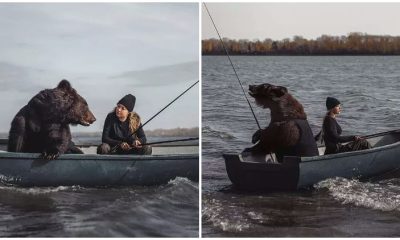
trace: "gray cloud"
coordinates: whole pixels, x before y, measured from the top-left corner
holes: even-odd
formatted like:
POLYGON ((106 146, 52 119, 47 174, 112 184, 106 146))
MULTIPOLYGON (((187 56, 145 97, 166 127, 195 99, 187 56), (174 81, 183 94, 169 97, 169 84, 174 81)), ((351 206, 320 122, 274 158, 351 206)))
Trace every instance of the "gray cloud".
POLYGON ((186 62, 188 63, 174 64, 176 65, 161 66, 144 70, 136 71, 130 71, 117 76, 111 78, 122 80, 125 83, 138 87, 142 87, 155 85, 159 86, 174 85, 179 84, 183 82, 188 83, 197 81, 199 77, 199 62, 186 62))
POLYGON ((43 71, 39 69, 33 69, 26 67, 20 66, 13 64, 4 62, 0 62, 0 80, 2 91, 13 91, 17 90, 19 92, 26 92, 30 93, 34 89, 42 89, 45 85, 40 80, 40 78, 45 79, 47 74, 43 71))
POLYGON ((38 66, 45 66, 49 69, 60 70, 67 68, 74 71, 85 71, 109 73, 115 73, 137 69, 143 69, 158 65, 164 65, 196 60, 198 55, 198 15, 197 4, 191 3, 167 4, 155 3, 15 3, 0 3, 0 44, 1 60, 23 65, 38 66))

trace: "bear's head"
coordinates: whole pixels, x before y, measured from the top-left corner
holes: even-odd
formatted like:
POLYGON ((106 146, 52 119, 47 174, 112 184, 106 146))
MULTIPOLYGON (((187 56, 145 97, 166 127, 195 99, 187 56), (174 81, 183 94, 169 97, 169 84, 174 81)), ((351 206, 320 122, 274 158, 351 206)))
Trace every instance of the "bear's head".
POLYGON ((53 89, 47 89, 40 92, 29 102, 41 116, 41 119, 46 122, 53 122, 67 124, 79 124, 84 126, 88 126, 93 123, 96 119, 92 112, 91 112, 85 99, 76 92, 76 91, 66 79, 59 82, 57 87, 53 89))
POLYGON ((271 84, 265 83, 266 84, 254 85, 249 85, 249 94, 254 98, 257 104, 262 107, 271 109, 271 116, 274 121, 281 121, 291 119, 305 119, 307 118, 302 105, 288 92, 287 88, 280 86, 276 86, 271 84))
POLYGON ((72 124, 79 124, 84 126, 88 126, 93 123, 96 119, 92 112, 90 111, 87 103, 85 99, 76 92, 76 91, 67 80, 63 80, 58 84, 57 89, 60 91, 63 104, 68 108, 67 112, 67 116, 66 120, 72 124))
POLYGON ((255 100, 257 104, 258 105, 264 108, 271 108, 272 105, 275 104, 280 101, 280 100, 284 95, 288 93, 288 92, 287 88, 280 86, 276 86, 271 84, 265 83, 266 84, 254 85, 249 85, 249 93, 255 100))

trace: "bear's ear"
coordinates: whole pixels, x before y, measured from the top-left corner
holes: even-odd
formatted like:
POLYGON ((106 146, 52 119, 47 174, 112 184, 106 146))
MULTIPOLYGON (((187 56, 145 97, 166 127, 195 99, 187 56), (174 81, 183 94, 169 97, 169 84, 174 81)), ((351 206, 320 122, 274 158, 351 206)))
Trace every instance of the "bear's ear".
POLYGON ((63 79, 58 85, 57 88, 62 89, 69 91, 73 88, 72 87, 68 80, 63 79))
POLYGON ((288 91, 286 87, 280 86, 276 86, 272 89, 276 97, 278 97, 278 98, 286 94, 287 92, 288 94, 288 91))

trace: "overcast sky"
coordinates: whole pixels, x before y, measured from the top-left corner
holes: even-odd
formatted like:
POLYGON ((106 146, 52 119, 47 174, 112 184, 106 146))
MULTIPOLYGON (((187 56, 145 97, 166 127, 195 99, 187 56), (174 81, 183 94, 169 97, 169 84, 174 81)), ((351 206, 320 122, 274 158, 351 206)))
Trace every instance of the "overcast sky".
MULTIPOLYGON (((197 3, 0 3, 0 103, 0 132, 8 132, 12 118, 36 93, 45 88, 54 88, 62 78, 68 79, 72 85, 86 100, 98 120, 90 127, 73 127, 71 131, 101 131, 104 123, 105 116, 126 93, 133 93, 137 98, 135 110, 141 115, 143 123, 199 79, 199 20, 197 3)), ((198 127, 199 86, 196 86, 147 125, 144 129, 187 127, 198 127)))
MULTIPOLYGON (((221 35, 233 39, 247 39, 252 40, 257 39, 264 40, 266 37, 274 40, 281 40, 285 38, 291 38, 296 35, 304 37, 308 39, 315 39, 323 34, 340 36, 345 35, 351 32, 359 32, 372 34, 400 36, 400 2, 384 3, 338 3, 206 3, 221 35)), ((202 39, 214 38, 218 38, 208 15, 202 5, 202 39)))

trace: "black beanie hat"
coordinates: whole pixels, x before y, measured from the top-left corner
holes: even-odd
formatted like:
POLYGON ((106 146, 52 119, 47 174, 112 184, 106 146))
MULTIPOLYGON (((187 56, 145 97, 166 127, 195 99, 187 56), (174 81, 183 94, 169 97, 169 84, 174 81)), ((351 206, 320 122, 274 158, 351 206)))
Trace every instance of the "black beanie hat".
POLYGON ((326 102, 326 103, 327 110, 330 110, 340 104, 341 104, 339 100, 333 97, 327 97, 326 102))
POLYGON ((135 96, 131 95, 132 94, 128 94, 124 96, 117 104, 121 104, 126 107, 129 112, 132 112, 134 108, 136 99, 135 96))

